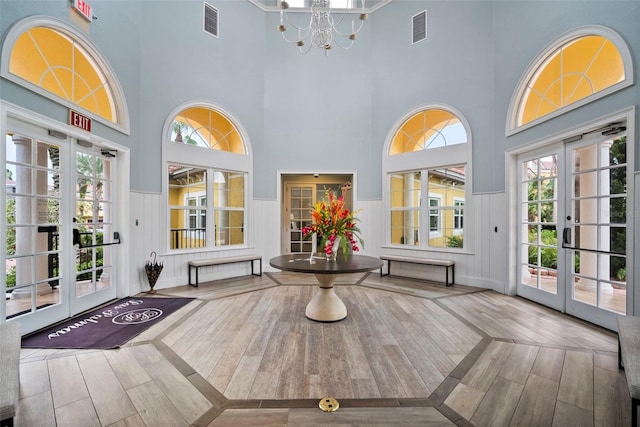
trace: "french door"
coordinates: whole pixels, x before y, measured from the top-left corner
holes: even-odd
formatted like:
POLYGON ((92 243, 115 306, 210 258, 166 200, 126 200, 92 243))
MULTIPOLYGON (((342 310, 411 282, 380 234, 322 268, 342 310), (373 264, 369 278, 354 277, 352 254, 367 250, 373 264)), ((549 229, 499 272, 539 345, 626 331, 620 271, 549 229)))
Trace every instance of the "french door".
POLYGON ((105 158, 97 147, 80 147, 77 140, 60 132, 50 132, 42 127, 15 119, 8 119, 2 156, 6 171, 4 231, 5 287, 6 297, 3 301, 0 312, 9 321, 20 321, 23 335, 103 303, 117 297, 113 261, 118 239, 114 239, 115 221, 114 196, 117 190, 111 180, 117 170, 116 158, 105 158))
POLYGON ((119 242, 119 236, 114 223, 114 194, 116 190, 113 179, 116 175, 117 167, 116 157, 105 157, 101 152, 82 150, 75 153, 75 216, 73 220, 76 239, 74 243, 75 255, 74 269, 75 273, 75 281, 71 290, 71 313, 75 314, 96 306, 116 297, 114 266, 113 262, 119 242))
MULTIPOLYGON (((285 193, 284 203, 283 250, 283 254, 298 253, 311 253, 313 246, 311 238, 305 238, 302 233, 302 228, 311 224, 312 220, 311 211, 316 203, 322 200, 325 195, 325 190, 332 190, 334 194, 341 195, 343 183, 308 183, 301 182, 297 183, 285 183, 284 187, 285 193)), ((345 203, 351 210, 352 202, 352 197, 349 191, 345 195, 345 203)))
POLYGON ((519 226, 518 239, 519 255, 518 294, 524 297, 615 331, 617 314, 626 314, 627 300, 627 241, 631 238, 627 224, 627 179, 628 175, 626 135, 584 134, 580 141, 567 144, 560 143, 542 150, 524 154, 518 157, 519 175, 519 226))

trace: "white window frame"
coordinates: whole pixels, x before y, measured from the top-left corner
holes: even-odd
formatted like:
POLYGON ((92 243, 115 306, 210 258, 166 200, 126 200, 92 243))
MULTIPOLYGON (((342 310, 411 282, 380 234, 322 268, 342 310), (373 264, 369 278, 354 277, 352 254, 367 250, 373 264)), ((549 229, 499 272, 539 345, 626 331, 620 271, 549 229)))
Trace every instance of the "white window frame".
POLYGON ((453 106, 437 103, 439 104, 427 104, 417 107, 398 119, 387 135, 384 149, 382 154, 383 180, 384 231, 383 248, 439 252, 473 253, 473 225, 471 220, 463 221, 463 229, 458 233, 466 236, 463 248, 429 246, 429 237, 440 237, 431 234, 429 224, 429 217, 428 198, 434 195, 428 195, 428 174, 430 170, 454 167, 465 167, 465 195, 464 216, 470 217, 473 213, 471 176, 473 176, 471 163, 472 137, 468 122, 462 113, 453 106), (430 109, 438 109, 448 111, 455 115, 463 126, 467 136, 467 142, 448 146, 390 155, 389 151, 395 135, 405 122, 418 113, 430 109), (395 243, 391 243, 391 208, 390 179, 394 174, 406 173, 411 171, 421 172, 422 187, 422 197, 427 200, 421 200, 420 244, 415 246, 395 243))
MULTIPOLYGON (((181 254, 205 252, 227 251, 248 248, 253 245, 251 229, 252 219, 252 214, 249 202, 252 198, 252 176, 253 166, 251 145, 249 137, 246 131, 232 113, 222 107, 202 101, 192 101, 178 106, 168 115, 163 128, 163 177, 163 190, 164 210, 163 214, 165 227, 164 247, 167 254, 181 254), (245 175, 244 190, 244 225, 243 230, 244 244, 215 246, 215 234, 213 230, 215 222, 213 204, 213 194, 207 196, 208 205, 207 214, 207 247, 196 248, 171 249, 170 236, 171 221, 170 212, 173 207, 169 204, 168 181, 168 168, 169 164, 173 164, 206 169, 212 177, 216 170, 233 173, 241 173, 245 175), (194 107, 201 107, 213 109, 224 115, 237 129, 243 142, 246 155, 184 144, 177 144, 170 140, 174 119, 181 111, 194 107)), ((212 183, 207 185, 207 192, 212 191, 212 183)))
POLYGON ((73 26, 61 20, 41 15, 34 15, 25 18, 12 25, 5 37, 2 47, 2 55, 0 59, 0 76, 40 95, 50 99, 64 106, 81 112, 92 119, 126 135, 130 135, 130 120, 128 107, 123 88, 118 79, 114 69, 87 35, 73 26), (35 27, 48 27, 70 38, 84 49, 108 82, 113 98, 117 121, 113 122, 88 110, 77 104, 59 96, 14 74, 9 71, 10 57, 11 51, 17 40, 23 33, 35 27))
POLYGON ((505 135, 510 136, 540 124, 625 88, 634 84, 634 73, 632 57, 629 49, 623 38, 616 32, 608 27, 596 25, 590 25, 577 28, 564 33, 546 45, 530 63, 517 84, 511 98, 507 114, 507 121, 505 127, 505 135), (542 65, 552 53, 571 40, 590 35, 605 37, 615 45, 621 55, 625 70, 625 79, 622 81, 575 102, 565 106, 525 124, 518 125, 519 104, 527 90, 528 83, 542 65))
POLYGON ((453 205, 454 209, 453 216, 453 224, 454 232, 453 230, 454 235, 458 235, 463 234, 464 222, 465 198, 455 197, 453 199, 453 205), (462 223, 462 227, 458 226, 461 221, 462 223), (458 212, 461 211, 461 213, 458 212))
POLYGON ((189 212, 185 217, 185 228, 202 228, 206 228, 206 218, 205 221, 205 227, 202 226, 202 216, 201 211, 205 210, 205 219, 206 217, 207 207, 206 203, 207 197, 205 192, 198 192, 196 193, 191 193, 187 196, 186 194, 184 197, 184 206, 188 208, 189 212), (195 216, 196 225, 195 227, 191 227, 190 220, 192 216, 195 216), (195 205, 190 205, 187 203, 191 200, 195 201, 195 205), (193 215, 191 213, 192 209, 197 212, 193 215), (205 205, 201 205, 203 200, 205 201, 205 205))
POLYGON ((427 228, 429 232, 429 238, 435 238, 442 237, 442 195, 434 193, 429 193, 428 202, 426 205, 427 207, 427 228), (437 220, 437 225, 436 230, 432 230, 431 221, 432 217, 435 217, 437 220), (431 200, 435 200, 437 204, 435 207, 431 205, 431 200), (435 214, 431 212, 435 210, 435 214))

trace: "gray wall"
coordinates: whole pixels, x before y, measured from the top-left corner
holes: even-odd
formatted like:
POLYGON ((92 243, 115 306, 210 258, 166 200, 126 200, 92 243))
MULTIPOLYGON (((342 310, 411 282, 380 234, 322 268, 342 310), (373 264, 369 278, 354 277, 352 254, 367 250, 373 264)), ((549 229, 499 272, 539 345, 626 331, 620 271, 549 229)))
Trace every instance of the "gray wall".
MULTIPOLYGON (((507 149, 516 147, 621 109, 640 103, 639 69, 640 47, 640 2, 635 1, 535 1, 517 2, 499 1, 494 4, 495 105, 496 111, 493 123, 495 130, 495 141, 491 146, 492 152, 501 153, 507 149), (564 33, 584 25, 601 25, 611 28, 620 34, 630 49, 635 68, 634 85, 542 124, 508 138, 504 136, 507 111, 514 88, 530 63, 546 45, 564 33)), ((489 150, 475 152, 474 163, 476 171, 495 160, 494 169, 485 169, 486 173, 475 177, 474 189, 504 190, 504 156, 500 155, 492 159, 489 150), (491 177, 493 182, 486 182, 491 177)), ((636 138, 636 156, 640 155, 636 138)), ((640 163, 636 160, 636 171, 640 163)))
MULTIPOLYGON (((139 161, 137 143, 140 139, 139 97, 140 66, 139 62, 140 44, 140 3, 126 0, 97 0, 89 2, 93 9, 93 13, 98 19, 93 22, 87 35, 113 68, 125 94, 130 116, 131 128, 131 135, 126 135, 93 121, 92 133, 133 149, 132 165, 139 161)), ((70 18, 71 11, 68 0, 49 0, 41 1, 27 0, 0 0, 0 33, 4 41, 7 31, 14 22, 31 15, 44 15, 74 24, 70 18)), ((65 123, 68 119, 68 109, 4 79, 0 79, 0 95, 2 99, 65 123)), ((142 185, 136 177, 135 168, 132 174, 132 184, 136 190, 142 185)))
MULTIPOLYGON (((507 139, 504 134, 507 109, 515 85, 538 52, 559 35, 580 25, 603 24, 619 32, 629 45, 636 64, 636 82, 640 44, 640 1, 439 1, 397 0, 377 11, 370 17, 351 51, 332 50, 328 57, 316 50, 301 56, 295 47, 284 42, 276 29, 278 13, 266 13, 245 0, 209 0, 220 11, 220 39, 213 38, 202 31, 202 0, 94 0, 90 2, 98 19, 91 24, 90 38, 111 63, 126 95, 131 121, 130 137, 96 123, 94 133, 131 148, 131 190, 161 193, 161 129, 172 109, 187 101, 205 100, 232 112, 249 135, 254 155, 254 198, 271 200, 276 198, 278 170, 357 170, 359 180, 357 197, 362 200, 382 198, 381 157, 386 138, 396 121, 420 104, 441 103, 456 107, 469 121, 473 138, 473 191, 477 193, 505 190, 504 150, 640 102, 640 90, 638 84, 507 139), (428 9, 428 40, 410 45, 410 16, 428 9)), ((70 21, 68 0, 27 1, 1 0, 0 5, 0 30, 3 36, 11 23, 26 15, 43 14, 70 21)), ((67 110, 2 79, 0 83, 1 98, 65 122, 67 110)))

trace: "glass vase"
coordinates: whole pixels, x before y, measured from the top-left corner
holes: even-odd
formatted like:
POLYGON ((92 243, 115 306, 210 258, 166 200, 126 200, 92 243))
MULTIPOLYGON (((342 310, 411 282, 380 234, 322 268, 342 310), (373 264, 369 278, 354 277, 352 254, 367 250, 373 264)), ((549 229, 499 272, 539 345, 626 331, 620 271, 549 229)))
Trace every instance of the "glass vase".
POLYGON ((338 251, 340 247, 341 237, 342 236, 336 236, 335 240, 334 241, 332 249, 332 253, 331 255, 327 255, 327 259, 331 261, 335 261, 337 258, 338 251))

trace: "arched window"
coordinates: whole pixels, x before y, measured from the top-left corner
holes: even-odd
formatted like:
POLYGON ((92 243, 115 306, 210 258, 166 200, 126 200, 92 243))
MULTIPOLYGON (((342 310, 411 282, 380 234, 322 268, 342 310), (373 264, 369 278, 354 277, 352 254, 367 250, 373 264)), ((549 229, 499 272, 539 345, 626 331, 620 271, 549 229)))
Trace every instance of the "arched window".
POLYGON ((241 154, 246 154, 244 145, 238 131, 231 121, 220 112, 203 106, 195 106, 182 111, 176 116, 171 129, 170 140, 176 142, 241 154))
POLYGON ((404 123, 396 133, 391 144, 389 154, 398 154, 413 151, 430 149, 458 144, 467 142, 467 136, 464 128, 457 117, 452 113, 448 111, 435 108, 418 112, 408 119, 404 123))
POLYGON ((215 106, 206 104, 194 104, 181 107, 172 114, 165 127, 166 143, 166 189, 169 221, 168 250, 188 250, 236 247, 246 245, 247 210, 250 164, 249 151, 246 137, 230 114, 215 106))
POLYGON ((613 31, 604 27, 586 27, 575 30, 560 37, 545 49, 531 64, 518 86, 511 103, 509 114, 510 121, 507 128, 508 133, 531 126, 580 106, 632 84, 633 76, 630 53, 623 40, 613 31))
POLYGON ((395 126, 383 163, 388 182, 389 229, 388 244, 414 248, 464 248, 465 215, 467 210, 468 188, 465 177, 470 171, 468 126, 459 113, 449 107, 436 106, 432 107, 427 106, 410 113, 395 126))
POLYGON ((129 117, 123 92, 116 80, 115 75, 105 59, 85 36, 74 28, 61 21, 46 17, 36 16, 23 19, 14 25, 8 33, 2 51, 2 76, 42 95, 83 113, 125 133, 129 134, 129 117))

